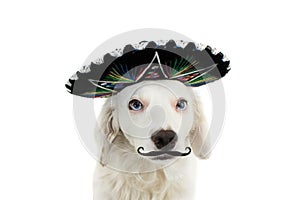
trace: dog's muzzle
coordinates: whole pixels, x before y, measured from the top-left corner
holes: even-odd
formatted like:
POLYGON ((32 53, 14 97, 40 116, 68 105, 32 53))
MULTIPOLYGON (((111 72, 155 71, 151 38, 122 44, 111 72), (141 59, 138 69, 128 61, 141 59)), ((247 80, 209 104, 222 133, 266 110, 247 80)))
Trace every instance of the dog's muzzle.
POLYGON ((144 151, 144 147, 139 147, 137 150, 138 153, 143 156, 158 156, 162 155, 177 156, 186 156, 190 154, 191 153, 191 149, 190 147, 186 147, 185 149, 187 152, 172 151, 173 147, 174 148, 178 138, 176 133, 174 131, 170 130, 160 130, 156 132, 151 136, 152 143, 153 142, 157 149, 160 149, 157 151, 143 152, 141 151, 144 151))

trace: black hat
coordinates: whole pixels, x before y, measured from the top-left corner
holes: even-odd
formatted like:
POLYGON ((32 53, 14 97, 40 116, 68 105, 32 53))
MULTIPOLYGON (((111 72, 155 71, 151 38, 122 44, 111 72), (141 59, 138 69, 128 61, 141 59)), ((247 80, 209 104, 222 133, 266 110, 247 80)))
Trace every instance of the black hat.
POLYGON ((92 98, 101 97, 108 97, 121 90, 125 87, 146 80, 161 80, 166 79, 179 81, 188 86, 197 87, 217 80, 225 76, 230 69, 229 65, 230 61, 220 52, 208 46, 191 42, 169 40, 167 41, 143 41, 135 45, 128 44, 122 49, 117 49, 110 53, 105 54, 101 60, 92 62, 88 65, 84 66, 81 70, 76 72, 69 80, 65 86, 71 94, 92 98))

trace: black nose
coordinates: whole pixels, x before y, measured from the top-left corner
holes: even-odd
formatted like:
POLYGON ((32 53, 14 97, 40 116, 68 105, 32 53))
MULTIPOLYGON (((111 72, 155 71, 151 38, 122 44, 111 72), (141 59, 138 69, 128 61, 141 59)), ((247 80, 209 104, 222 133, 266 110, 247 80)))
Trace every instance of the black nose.
POLYGON ((155 146, 159 149, 168 150, 173 149, 175 145, 177 140, 177 136, 175 132, 171 130, 161 130, 155 133, 151 136, 151 140, 154 142, 155 146))

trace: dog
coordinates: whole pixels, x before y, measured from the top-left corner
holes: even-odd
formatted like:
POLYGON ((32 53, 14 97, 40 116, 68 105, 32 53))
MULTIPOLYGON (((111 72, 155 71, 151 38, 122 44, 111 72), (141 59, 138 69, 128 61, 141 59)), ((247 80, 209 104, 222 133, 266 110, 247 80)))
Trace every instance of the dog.
POLYGON ((98 119, 95 134, 95 138, 99 146, 99 162, 95 168, 93 187, 95 200, 189 200, 194 199, 194 191, 196 168, 196 158, 204 159, 208 157, 207 153, 207 125, 199 98, 191 88, 176 80, 157 80, 153 81, 147 80, 126 87, 116 94, 108 98, 104 104, 98 119), (190 149, 192 149, 193 154, 188 155, 190 149))

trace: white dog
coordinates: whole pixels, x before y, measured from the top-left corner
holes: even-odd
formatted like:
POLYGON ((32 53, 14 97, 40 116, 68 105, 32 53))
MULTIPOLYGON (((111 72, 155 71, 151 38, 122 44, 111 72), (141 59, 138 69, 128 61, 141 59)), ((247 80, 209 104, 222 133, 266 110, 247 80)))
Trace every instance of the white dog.
POLYGON ((193 154, 200 158, 204 158, 208 155, 203 155, 203 148, 207 135, 207 128, 199 100, 191 88, 178 81, 172 80, 158 80, 154 81, 144 81, 127 87, 115 95, 107 99, 102 110, 98 121, 99 125, 96 130, 96 140, 101 143, 100 147, 100 164, 97 165, 94 176, 94 200, 181 200, 185 199, 189 200, 194 199, 195 163, 195 156, 187 155, 188 147, 192 148, 193 154))

